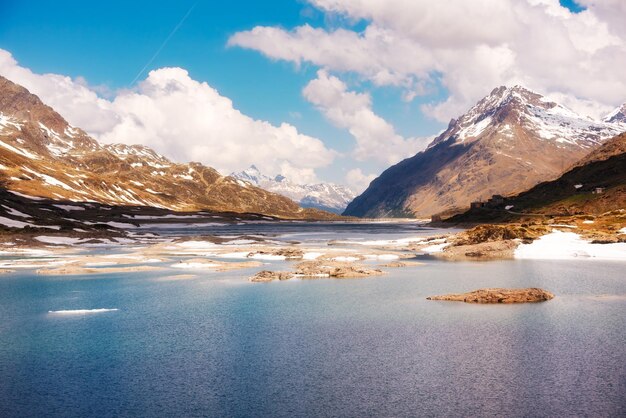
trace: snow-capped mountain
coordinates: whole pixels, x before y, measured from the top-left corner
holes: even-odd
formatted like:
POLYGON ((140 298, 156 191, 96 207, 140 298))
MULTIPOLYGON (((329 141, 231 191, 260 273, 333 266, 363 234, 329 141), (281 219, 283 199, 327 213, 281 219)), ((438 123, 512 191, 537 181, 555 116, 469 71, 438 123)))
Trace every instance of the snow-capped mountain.
POLYGON ((271 177, 263 174, 253 165, 247 169, 238 173, 232 173, 231 177, 269 191, 275 193, 285 196, 299 203, 302 207, 309 208, 317 208, 337 213, 341 213, 352 199, 356 196, 351 190, 343 186, 330 183, 306 184, 296 184, 285 177, 281 175, 271 177))
POLYGON ((626 103, 622 104, 622 105, 611 112, 603 118, 603 121, 610 123, 617 123, 626 124, 626 103))
POLYGON ((488 134, 500 134, 502 139, 514 138, 513 127, 519 126, 529 132, 536 133, 537 139, 556 142, 558 148, 581 148, 588 149, 597 146, 604 140, 622 132, 624 127, 617 126, 618 119, 598 121, 580 115, 567 108, 521 86, 509 88, 503 86, 492 91, 490 95, 483 99, 457 120, 453 120, 447 131, 434 140, 428 147, 432 147, 442 142, 452 139, 457 143, 462 143, 481 139, 488 134), (503 123, 503 118, 512 117, 514 123, 503 123))
POLYGON ((390 168, 372 182, 369 188, 349 205, 344 214, 356 216, 427 216, 438 213, 465 209, 471 201, 485 199, 494 194, 509 195, 528 189, 540 182, 553 179, 606 140, 626 130, 626 124, 620 123, 619 110, 601 122, 582 116, 523 87, 498 87, 461 117, 451 121, 447 129, 432 142, 426 150, 390 168))
POLYGON ((207 210, 212 211, 266 214, 286 218, 324 218, 332 215, 299 207, 295 202, 282 196, 219 174, 216 170, 198 163, 175 163, 144 146, 116 144, 103 146, 79 128, 72 126, 36 96, 5 78, 0 76, 0 180, 2 188, 30 196, 81 202, 96 202, 109 205, 148 206, 179 211, 207 210))

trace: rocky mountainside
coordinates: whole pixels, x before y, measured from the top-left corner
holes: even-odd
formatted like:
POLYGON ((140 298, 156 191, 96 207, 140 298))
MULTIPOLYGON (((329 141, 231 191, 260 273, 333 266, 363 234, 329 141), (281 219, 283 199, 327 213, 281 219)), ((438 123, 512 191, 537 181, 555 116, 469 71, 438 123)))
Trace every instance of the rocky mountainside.
POLYGON ((542 181, 553 179, 606 140, 626 130, 626 126, 617 119, 619 111, 605 121, 596 121, 583 117, 564 107, 520 86, 510 88, 500 87, 495 89, 460 118, 451 121, 447 129, 432 142, 426 150, 391 167, 373 181, 368 189, 348 206, 344 215, 377 217, 390 216, 409 216, 424 217, 439 213, 464 211, 472 201, 488 199, 493 194, 510 195, 526 190, 542 181))
POLYGON ((448 222, 490 222, 514 220, 525 215, 545 214, 552 216, 577 215, 597 215, 613 211, 626 209, 626 132, 607 141, 601 146, 575 164, 572 168, 555 180, 541 183, 526 191, 508 198, 498 206, 473 209, 449 219, 448 222))
POLYGON ((232 173, 231 177, 241 180, 251 185, 259 187, 265 190, 285 196, 297 202, 304 208, 315 208, 340 214, 357 195, 349 189, 343 186, 330 183, 306 184, 297 184, 291 181, 282 175, 278 175, 274 177, 263 175, 254 165, 245 170, 237 173, 232 173))
POLYGON ((220 174, 215 170, 198 163, 177 164, 144 146, 102 145, 78 128, 70 125, 56 112, 22 87, 0 76, 0 179, 4 188, 31 196, 36 196, 59 200, 94 202, 111 205, 148 206, 179 211, 207 210, 265 214, 285 218, 328 218, 330 214, 310 209, 303 209, 290 199, 220 174))

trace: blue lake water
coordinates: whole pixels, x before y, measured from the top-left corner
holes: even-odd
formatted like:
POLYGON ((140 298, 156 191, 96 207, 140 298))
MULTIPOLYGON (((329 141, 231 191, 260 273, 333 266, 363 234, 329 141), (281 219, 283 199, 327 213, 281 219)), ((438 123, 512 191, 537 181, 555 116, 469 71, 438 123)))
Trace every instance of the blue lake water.
MULTIPOLYGON (((392 271, 384 277, 344 280, 322 279, 250 284, 247 279, 255 270, 203 274, 196 280, 162 281, 172 271, 65 277, 37 276, 27 271, 0 276, 0 417, 51 416, 233 416, 351 416, 626 416, 626 263, 587 261, 504 261, 484 263, 459 263, 425 260, 425 265, 392 271), (474 290, 483 287, 523 287, 538 286, 556 293, 557 299, 541 304, 491 306, 425 300, 428 295, 474 290), (49 310, 112 308, 119 310, 87 315, 54 315, 49 310)), ((271 262, 271 268, 284 268, 285 262, 271 262)))

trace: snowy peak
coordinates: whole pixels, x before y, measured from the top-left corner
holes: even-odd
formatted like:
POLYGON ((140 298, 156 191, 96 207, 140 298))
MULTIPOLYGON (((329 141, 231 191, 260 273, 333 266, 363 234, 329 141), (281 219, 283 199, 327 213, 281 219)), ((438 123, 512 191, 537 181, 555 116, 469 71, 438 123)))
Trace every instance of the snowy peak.
POLYGON ((298 184, 291 181, 284 176, 279 174, 272 178, 261 173, 253 164, 251 167, 238 173, 232 173, 231 177, 271 192, 285 196, 299 203, 302 207, 322 209, 336 213, 341 213, 345 208, 354 198, 357 195, 347 188, 343 186, 330 183, 306 184, 298 184))
POLYGON ((602 121, 596 121, 580 115, 565 107, 521 86, 508 87, 502 86, 495 89, 487 96, 481 100, 466 113, 457 119, 451 121, 448 129, 431 143, 429 147, 452 140, 456 143, 471 142, 484 139, 497 139, 510 142, 521 136, 531 136, 538 140, 556 142, 559 148, 571 147, 589 149, 596 146, 606 139, 615 136, 624 130, 624 126, 619 124, 621 118, 626 118, 619 109, 602 121))
POLYGON ((513 87, 502 86, 494 89, 491 93, 476 104, 468 113, 474 115, 488 114, 493 114, 506 106, 515 107, 522 107, 528 104, 539 105, 544 96, 518 85, 513 87))
POLYGON ((603 122, 612 123, 622 124, 626 125, 626 102, 620 106, 613 110, 613 111, 603 118, 603 122))
POLYGON ((259 186, 261 183, 272 180, 271 178, 262 174, 255 165, 251 165, 250 167, 236 174, 230 175, 237 179, 248 182, 255 186, 259 186))

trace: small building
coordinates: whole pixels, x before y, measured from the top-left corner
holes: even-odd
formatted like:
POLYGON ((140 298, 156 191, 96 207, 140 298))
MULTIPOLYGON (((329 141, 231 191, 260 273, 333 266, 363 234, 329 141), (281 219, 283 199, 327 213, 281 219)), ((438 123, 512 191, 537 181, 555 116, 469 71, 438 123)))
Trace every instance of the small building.
POLYGON ((481 201, 473 201, 475 202, 471 202, 470 207, 472 209, 483 208, 485 205, 485 203, 481 201))
POLYGON ((596 187, 592 193, 595 194, 600 194, 604 193, 605 189, 606 188, 600 187, 596 187))
POLYGON ((488 201, 489 206, 496 206, 500 205, 504 203, 504 197, 500 195, 493 195, 488 201))

